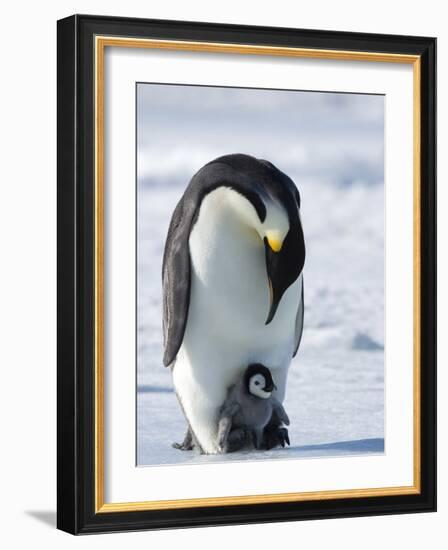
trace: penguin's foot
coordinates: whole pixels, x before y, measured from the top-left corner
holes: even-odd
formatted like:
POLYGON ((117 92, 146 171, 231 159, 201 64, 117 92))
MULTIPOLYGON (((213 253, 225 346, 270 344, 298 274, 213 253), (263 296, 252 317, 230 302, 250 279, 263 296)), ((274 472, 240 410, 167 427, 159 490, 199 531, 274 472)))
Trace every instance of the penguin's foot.
POLYGON ((235 452, 243 448, 247 443, 247 434, 245 430, 241 428, 235 428, 237 429, 231 430, 224 445, 220 445, 219 449, 221 454, 223 454, 231 452, 235 452))
POLYGON ((267 451, 280 445, 280 446, 285 447, 286 444, 290 445, 288 431, 285 427, 279 426, 269 426, 265 429, 264 436, 264 446, 267 451))
POLYGON ((190 451, 194 449, 194 445, 193 444, 189 445, 185 445, 184 443, 173 442, 172 445, 173 448, 184 451, 190 451))
POLYGON ((190 429, 188 429, 182 443, 179 443, 175 442, 172 444, 173 448, 184 451, 189 451, 193 450, 195 446, 192 434, 190 429))

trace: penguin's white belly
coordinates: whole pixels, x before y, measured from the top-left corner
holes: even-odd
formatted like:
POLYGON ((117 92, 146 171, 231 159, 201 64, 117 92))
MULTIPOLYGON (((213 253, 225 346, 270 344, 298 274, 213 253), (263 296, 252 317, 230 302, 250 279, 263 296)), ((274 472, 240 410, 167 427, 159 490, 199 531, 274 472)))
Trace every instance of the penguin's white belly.
POLYGON ((281 300, 275 316, 269 325, 265 325, 269 307, 269 293, 263 242, 253 242, 254 236, 233 234, 228 227, 226 237, 219 242, 212 229, 208 235, 210 246, 204 246, 204 235, 193 235, 190 239, 190 250, 192 262, 192 275, 189 314, 184 338, 173 368, 173 379, 177 394, 193 431, 204 452, 217 453, 216 436, 219 410, 225 399, 228 390, 250 363, 259 362, 270 368, 278 390, 276 396, 281 402, 284 397, 287 372, 293 354, 295 335, 295 323, 300 297, 301 275, 287 290, 281 300))

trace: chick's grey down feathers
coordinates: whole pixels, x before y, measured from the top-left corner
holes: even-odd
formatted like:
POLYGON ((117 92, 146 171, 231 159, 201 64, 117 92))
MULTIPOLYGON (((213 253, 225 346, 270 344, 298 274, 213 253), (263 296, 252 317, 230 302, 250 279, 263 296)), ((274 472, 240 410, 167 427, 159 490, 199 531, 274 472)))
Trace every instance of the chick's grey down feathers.
POLYGON ((277 418, 275 423, 289 425, 290 421, 281 403, 271 395, 269 398, 264 399, 248 393, 244 374, 229 390, 226 400, 221 408, 218 429, 218 445, 222 452, 228 452, 228 440, 230 432, 243 430, 252 437, 253 444, 257 449, 261 448, 263 441, 263 432, 265 428, 270 422, 273 417, 277 418))

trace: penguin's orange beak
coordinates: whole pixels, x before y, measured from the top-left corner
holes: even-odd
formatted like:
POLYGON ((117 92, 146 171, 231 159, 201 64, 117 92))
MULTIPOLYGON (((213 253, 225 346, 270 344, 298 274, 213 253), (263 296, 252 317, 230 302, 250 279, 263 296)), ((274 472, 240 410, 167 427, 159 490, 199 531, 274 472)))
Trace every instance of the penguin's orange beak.
POLYGON ((276 253, 280 252, 281 249, 283 244, 283 241, 281 237, 279 232, 275 230, 270 230, 266 232, 266 239, 268 244, 272 251, 276 253))

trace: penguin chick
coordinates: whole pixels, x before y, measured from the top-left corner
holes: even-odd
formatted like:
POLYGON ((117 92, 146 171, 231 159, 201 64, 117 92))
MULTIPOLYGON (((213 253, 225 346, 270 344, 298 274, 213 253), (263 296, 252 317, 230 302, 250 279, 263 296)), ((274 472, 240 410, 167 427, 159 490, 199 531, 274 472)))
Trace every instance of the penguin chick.
MULTIPOLYGON (((251 436, 256 449, 260 449, 263 441, 263 432, 275 413, 280 423, 289 425, 290 421, 281 403, 271 395, 276 388, 270 370, 262 364, 250 364, 236 384, 229 389, 227 397, 220 410, 218 429, 218 452, 225 453, 232 450, 231 439, 233 434, 239 434, 243 432, 251 436)), ((285 441, 290 444, 286 435, 285 441)))

